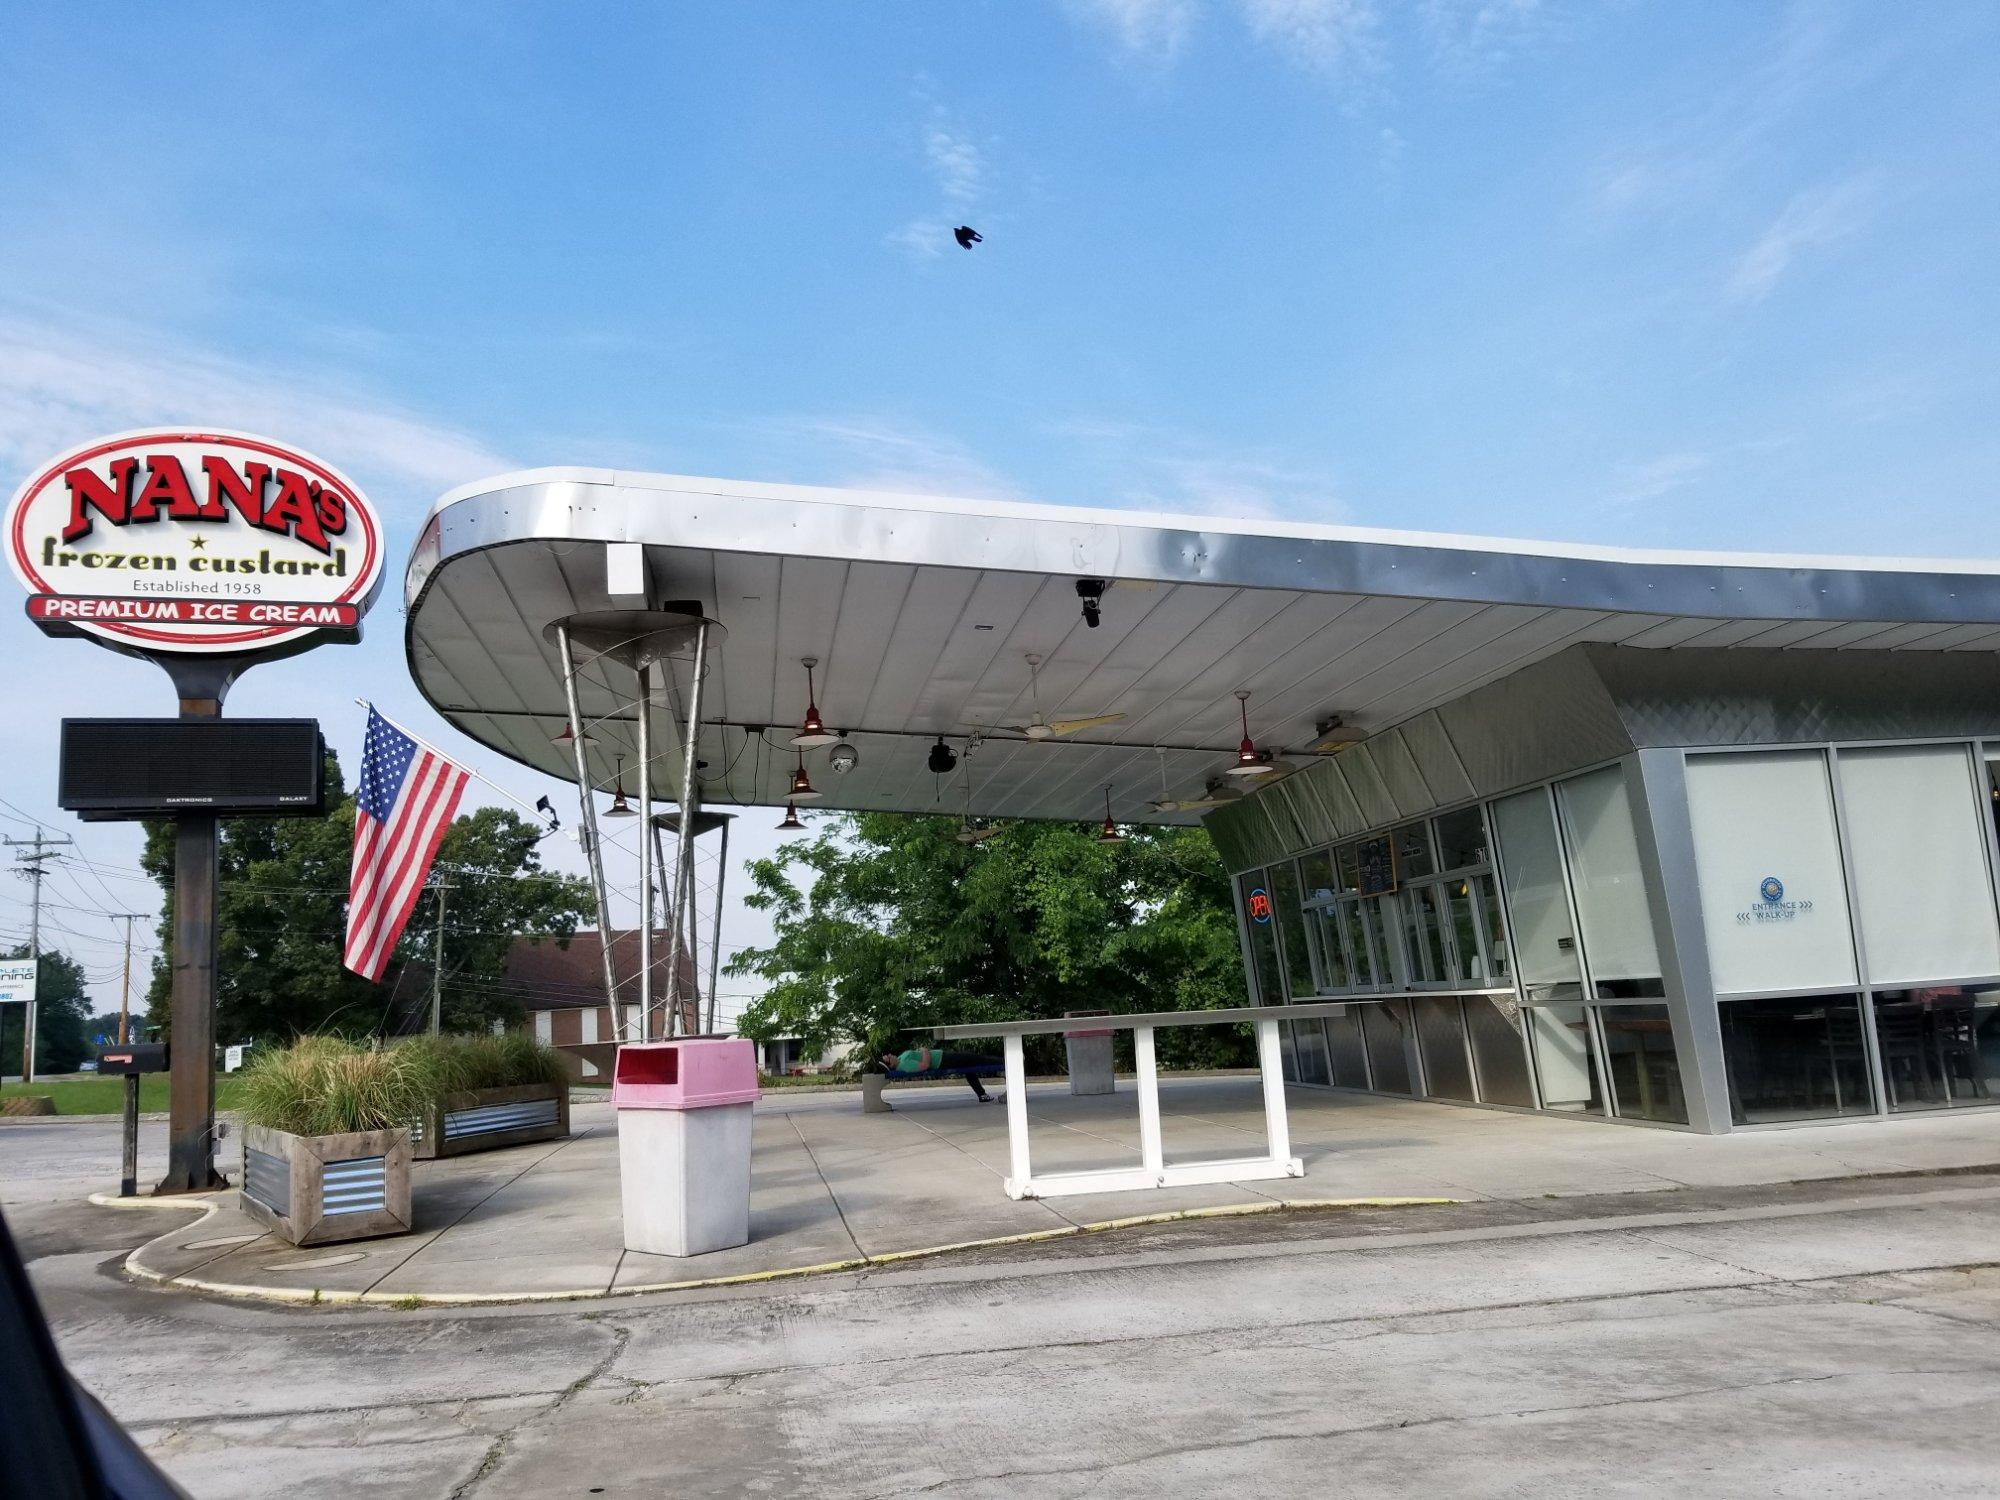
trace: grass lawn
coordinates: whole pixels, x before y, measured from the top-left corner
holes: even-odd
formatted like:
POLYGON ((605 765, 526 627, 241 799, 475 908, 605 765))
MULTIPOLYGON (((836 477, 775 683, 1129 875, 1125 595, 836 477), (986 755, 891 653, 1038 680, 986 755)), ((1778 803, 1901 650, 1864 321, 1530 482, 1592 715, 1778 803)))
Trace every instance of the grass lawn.
MULTIPOLYGON (((0 1097, 27 1095, 46 1095, 54 1099, 57 1111, 61 1115, 117 1115, 123 1110, 124 1078, 80 1076, 37 1082, 32 1085, 12 1083, 0 1086, 0 1097)), ((168 1108, 169 1077, 165 1074, 150 1074, 141 1076, 140 1109, 146 1113, 165 1113, 168 1108)), ((226 1075, 217 1076, 217 1109, 226 1111, 236 1105, 237 1079, 226 1075)))

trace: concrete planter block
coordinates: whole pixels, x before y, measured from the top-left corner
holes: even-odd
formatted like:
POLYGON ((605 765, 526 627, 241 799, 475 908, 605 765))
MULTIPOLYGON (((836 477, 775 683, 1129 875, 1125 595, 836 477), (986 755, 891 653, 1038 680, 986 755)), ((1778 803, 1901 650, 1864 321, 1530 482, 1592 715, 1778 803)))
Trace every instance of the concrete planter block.
POLYGON ((447 1096, 434 1106, 427 1117, 413 1125, 410 1132, 412 1156, 421 1161, 504 1147, 566 1138, 569 1134, 569 1087, 565 1084, 536 1084, 471 1091, 447 1096))
POLYGON ((886 1075, 874 1072, 861 1074, 863 1113, 891 1113, 893 1108, 883 1097, 886 1075))
POLYGON ((404 1233, 411 1227, 410 1142, 407 1129, 307 1137, 247 1124, 243 1131, 243 1180, 239 1196, 243 1210, 294 1245, 306 1246, 404 1233))

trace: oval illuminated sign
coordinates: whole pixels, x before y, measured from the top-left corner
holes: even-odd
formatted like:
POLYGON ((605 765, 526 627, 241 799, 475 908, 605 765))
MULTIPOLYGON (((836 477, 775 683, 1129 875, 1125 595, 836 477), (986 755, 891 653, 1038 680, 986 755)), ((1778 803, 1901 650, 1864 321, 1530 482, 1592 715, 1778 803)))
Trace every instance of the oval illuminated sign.
POLYGON ((385 550, 380 520, 356 486, 336 469, 302 451, 255 436, 219 431, 147 430, 98 439, 45 464, 15 495, 7 516, 7 554, 29 595, 28 614, 56 632, 80 631, 136 652, 258 654, 324 631, 353 632, 380 587, 385 550))

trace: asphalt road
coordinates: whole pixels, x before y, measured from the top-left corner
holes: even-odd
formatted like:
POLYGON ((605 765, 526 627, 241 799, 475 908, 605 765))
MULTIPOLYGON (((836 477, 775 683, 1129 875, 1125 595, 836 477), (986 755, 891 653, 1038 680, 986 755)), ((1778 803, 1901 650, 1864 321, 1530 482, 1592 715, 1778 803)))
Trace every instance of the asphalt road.
POLYGON ((1421 1494, 1992 1495, 2000 1378, 2000 1176, 1974 1174, 1191 1224, 768 1288, 593 1303, 468 1310, 285 1308, 217 1301, 130 1285, 117 1272, 122 1250, 157 1231, 156 1212, 95 1209, 43 1196, 6 1209, 71 1365, 193 1495, 481 1496, 898 1495, 1421 1494))

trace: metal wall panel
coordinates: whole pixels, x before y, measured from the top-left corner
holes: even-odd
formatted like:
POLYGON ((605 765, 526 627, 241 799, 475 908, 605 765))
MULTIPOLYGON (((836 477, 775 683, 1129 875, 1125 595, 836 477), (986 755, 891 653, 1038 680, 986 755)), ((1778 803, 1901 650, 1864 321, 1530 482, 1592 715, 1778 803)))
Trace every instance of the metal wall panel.
POLYGON ((284 1156, 246 1148, 244 1178, 241 1190, 279 1216, 290 1214, 290 1168, 288 1159, 284 1156))
POLYGON ((1423 777, 1399 729, 1391 729, 1368 742, 1368 747, 1401 816, 1416 816, 1436 805, 1436 799, 1423 777))
POLYGON ((1442 805, 1447 805, 1471 799, 1475 792, 1435 710, 1421 714, 1400 726, 1402 736, 1427 784, 1442 805))
POLYGON ((1346 775, 1349 786, 1355 796, 1366 826, 1374 827, 1396 822, 1402 815, 1400 806, 1390 794, 1372 750, 1372 742, 1365 742, 1340 752, 1336 758, 1346 775))
POLYGON ((1648 651, 1596 646, 1583 648, 1592 670, 1604 684, 1632 743, 1646 748, 1768 744, 2000 735, 2000 656, 1981 652, 1950 653, 1878 651, 1858 648, 1833 652, 1749 648, 1648 651))
POLYGON ((322 1169, 322 1212, 327 1216, 384 1210, 387 1206, 387 1178, 385 1157, 372 1157, 326 1162, 322 1169))

